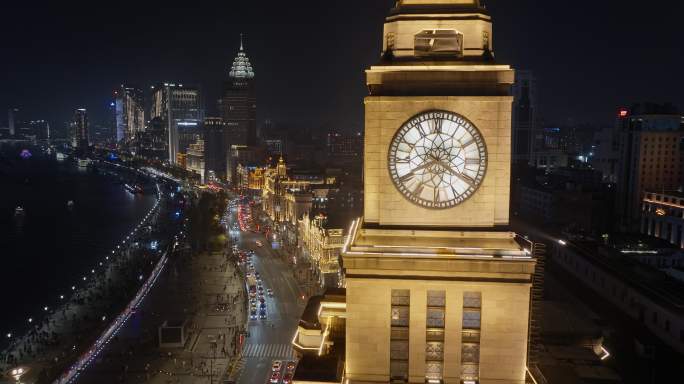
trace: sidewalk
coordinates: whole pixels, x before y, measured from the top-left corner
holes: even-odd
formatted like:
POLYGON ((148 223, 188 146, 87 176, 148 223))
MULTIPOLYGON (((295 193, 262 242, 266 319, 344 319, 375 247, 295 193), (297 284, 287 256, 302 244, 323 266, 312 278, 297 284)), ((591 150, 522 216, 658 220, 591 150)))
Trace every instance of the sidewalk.
POLYGON ((241 284, 242 280, 238 275, 234 265, 222 251, 192 255, 189 249, 183 249, 171 259, 167 269, 135 318, 131 319, 118 338, 112 342, 104 354, 84 375, 83 382, 156 383, 219 383, 227 372, 230 360, 235 354, 236 334, 244 328, 244 301, 241 284), (188 320, 189 330, 184 348, 158 348, 158 327, 166 320, 175 321, 188 320))

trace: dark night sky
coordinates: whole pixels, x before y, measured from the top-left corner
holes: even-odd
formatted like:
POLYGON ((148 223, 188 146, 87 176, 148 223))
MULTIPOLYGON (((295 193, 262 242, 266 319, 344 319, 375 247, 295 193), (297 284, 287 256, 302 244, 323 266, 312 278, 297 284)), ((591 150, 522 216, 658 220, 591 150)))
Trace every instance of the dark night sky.
MULTIPOLYGON (((205 105, 211 114, 220 85, 238 48, 240 31, 246 33, 246 48, 257 73, 259 118, 316 128, 355 130, 362 129, 364 85, 363 70, 379 58, 383 19, 394 0, 300 1, 231 0, 219 2, 185 2, 193 7, 176 7, 151 1, 123 2, 89 2, 85 7, 58 2, 38 6, 12 2, 3 6, 3 21, 0 25, 0 112, 11 106, 19 107, 26 118, 46 118, 56 123, 68 119, 75 107, 87 107, 93 120, 102 120, 112 91, 120 82, 147 87, 159 81, 199 84, 205 93, 205 105)), ((490 0, 488 6, 494 17, 494 43, 498 61, 536 72, 545 120, 560 123, 569 121, 610 122, 617 106, 643 100, 670 101, 684 108, 684 50, 681 45, 684 34, 680 21, 684 5, 679 1, 653 7, 638 1, 609 1, 579 2, 528 0, 490 0)), ((6 122, 2 112, 0 126, 6 122)))

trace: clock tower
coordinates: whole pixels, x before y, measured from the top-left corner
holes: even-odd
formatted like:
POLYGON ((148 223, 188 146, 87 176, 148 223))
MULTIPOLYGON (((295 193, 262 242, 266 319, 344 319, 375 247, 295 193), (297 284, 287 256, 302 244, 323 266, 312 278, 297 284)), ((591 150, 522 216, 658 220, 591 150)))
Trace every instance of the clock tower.
POLYGON ((480 0, 398 0, 385 21, 382 55, 378 63, 366 71, 369 95, 365 100, 364 216, 353 223, 342 254, 346 277, 346 350, 345 375, 350 383, 382 382, 435 383, 524 383, 527 360, 530 294, 535 264, 529 244, 508 229, 509 217, 513 68, 496 62, 492 45, 492 19, 480 0))

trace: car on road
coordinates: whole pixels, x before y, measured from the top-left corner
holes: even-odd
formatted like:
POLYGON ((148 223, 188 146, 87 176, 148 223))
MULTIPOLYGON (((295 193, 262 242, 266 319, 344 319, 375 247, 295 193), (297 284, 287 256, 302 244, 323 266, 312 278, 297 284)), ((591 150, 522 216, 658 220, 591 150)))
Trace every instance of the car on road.
POLYGON ((263 247, 263 243, 260 241, 258 240, 255 242, 258 247, 263 247))
POLYGON ((294 371, 296 367, 296 362, 292 361, 288 361, 286 365, 286 372, 290 373, 294 372, 294 371))
POLYGON ((266 306, 265 302, 261 302, 259 308, 261 309, 265 309, 266 307, 266 306))
POLYGON ((261 309, 259 313, 259 319, 262 319, 263 320, 267 318, 266 310, 265 309, 261 309))
POLYGON ((292 373, 287 373, 283 375, 282 383, 285 384, 291 384, 293 375, 292 373))
POLYGON ((259 297, 259 301, 260 303, 264 303, 265 302, 265 298, 262 296, 263 297, 259 297))
POLYGON ((267 291, 268 296, 271 297, 273 296, 273 290, 270 288, 268 288, 267 291))
POLYGON ((270 378, 270 383, 275 384, 279 383, 280 381, 280 373, 278 372, 273 372, 270 378))
POLYGON ((273 362, 272 367, 272 371, 275 372, 280 372, 282 368, 282 361, 278 360, 274 361, 273 362))
POLYGON ((255 320, 257 319, 257 315, 256 310, 251 310, 250 313, 250 319, 255 320))

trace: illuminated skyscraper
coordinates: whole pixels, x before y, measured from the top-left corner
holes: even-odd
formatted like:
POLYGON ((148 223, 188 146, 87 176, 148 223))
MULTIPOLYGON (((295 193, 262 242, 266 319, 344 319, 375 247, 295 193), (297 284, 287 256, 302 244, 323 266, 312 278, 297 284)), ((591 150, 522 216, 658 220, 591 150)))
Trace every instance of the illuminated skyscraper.
POLYGON ((80 109, 75 110, 70 126, 70 141, 73 148, 78 152, 82 153, 86 151, 89 145, 88 118, 86 109, 80 109))
POLYGON ((144 97, 143 92, 140 88, 122 86, 115 92, 116 104, 116 141, 128 144, 134 140, 137 134, 144 131, 145 124, 144 105, 144 97))
POLYGON ((13 108, 9 108, 11 109, 8 109, 8 122, 9 134, 13 136, 16 132, 15 128, 16 118, 15 120, 15 115, 18 111, 18 109, 13 108))
POLYGON ((181 84, 165 83, 152 88, 152 94, 151 119, 161 118, 166 132, 168 143, 168 159, 170 163, 175 164, 179 153, 185 153, 190 144, 197 140, 197 136, 201 134, 202 111, 200 90, 195 87, 189 87, 181 84))
POLYGON ((229 70, 228 79, 224 82, 223 93, 218 106, 226 127, 227 148, 236 145, 256 145, 256 92, 255 73, 241 41, 240 49, 229 70))

